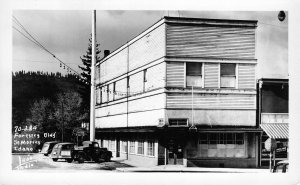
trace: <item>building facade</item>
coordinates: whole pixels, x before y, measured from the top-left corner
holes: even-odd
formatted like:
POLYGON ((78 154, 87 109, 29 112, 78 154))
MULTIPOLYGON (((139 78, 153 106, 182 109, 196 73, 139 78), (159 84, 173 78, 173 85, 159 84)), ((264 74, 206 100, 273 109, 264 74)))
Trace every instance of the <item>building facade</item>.
POLYGON ((258 167, 260 160, 260 130, 256 120, 256 69, 257 61, 255 57, 256 34, 257 21, 165 17, 101 60, 96 66, 96 96, 95 121, 96 139, 102 147, 106 147, 113 152, 114 157, 122 158, 147 166, 171 164, 190 166, 219 167, 258 167))
POLYGON ((275 162, 288 159, 288 151, 289 129, 289 111, 288 106, 289 98, 288 94, 289 90, 289 86, 288 79, 277 79, 263 78, 258 80, 258 109, 259 120, 260 126, 264 132, 262 133, 261 154, 261 166, 270 166, 270 154, 271 156, 271 166, 273 166, 275 162), (269 147, 271 142, 275 143, 274 151, 272 152, 269 147))

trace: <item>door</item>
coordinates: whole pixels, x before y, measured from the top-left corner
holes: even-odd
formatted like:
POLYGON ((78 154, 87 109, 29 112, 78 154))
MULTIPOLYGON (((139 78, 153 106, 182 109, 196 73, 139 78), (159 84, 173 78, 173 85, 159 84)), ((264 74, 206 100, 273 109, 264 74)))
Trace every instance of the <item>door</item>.
POLYGON ((183 146, 182 144, 177 141, 179 140, 170 139, 168 145, 168 164, 171 165, 183 165, 183 146))
POLYGON ((116 146, 116 157, 120 157, 120 141, 121 140, 117 139, 116 146))

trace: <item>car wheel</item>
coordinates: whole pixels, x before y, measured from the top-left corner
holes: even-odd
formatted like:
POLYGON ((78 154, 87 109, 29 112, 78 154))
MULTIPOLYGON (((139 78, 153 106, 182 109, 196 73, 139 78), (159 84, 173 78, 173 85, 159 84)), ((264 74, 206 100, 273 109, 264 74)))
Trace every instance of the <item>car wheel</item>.
POLYGON ((58 161, 58 158, 52 158, 53 161, 56 162, 58 161))
POLYGON ((78 163, 83 163, 84 161, 84 155, 80 153, 78 156, 78 163))
POLYGON ((108 156, 105 157, 105 162, 110 162, 111 160, 112 159, 108 156))
POLYGON ((74 160, 71 158, 69 158, 65 160, 69 163, 70 163, 74 160))

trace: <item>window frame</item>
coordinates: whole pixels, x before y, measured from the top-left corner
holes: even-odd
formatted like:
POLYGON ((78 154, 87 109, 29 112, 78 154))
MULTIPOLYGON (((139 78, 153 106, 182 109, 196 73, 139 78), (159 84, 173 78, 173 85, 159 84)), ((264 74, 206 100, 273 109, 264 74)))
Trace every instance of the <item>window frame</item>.
POLYGON ((145 155, 145 151, 144 142, 143 140, 138 140, 137 145, 137 155, 145 155), (141 147, 142 153, 139 153, 139 150, 141 147), (139 145, 140 143, 141 145, 142 146, 139 145))
POLYGON ((136 148, 135 144, 136 146, 135 141, 131 140, 130 142, 129 140, 129 154, 136 154, 136 150, 134 149, 136 148))
POLYGON ((147 140, 147 156, 149 156, 154 157, 155 155, 155 141, 153 141, 149 140, 148 142, 147 140), (151 149, 151 154, 150 152, 151 149))
POLYGON ((220 77, 219 81, 220 79, 219 86, 220 88, 229 89, 236 89, 237 87, 237 64, 235 63, 220 63, 220 70, 219 79, 220 77), (232 87, 226 87, 222 86, 222 77, 234 77, 234 84, 233 82, 234 86, 232 87), (233 75, 229 74, 222 74, 222 66, 226 66, 227 65, 234 65, 234 73, 233 75))
POLYGON ((203 88, 204 84, 203 83, 204 74, 203 76, 203 66, 204 66, 202 62, 185 62, 185 87, 191 87, 193 86, 188 85, 188 77, 198 77, 202 78, 200 80, 201 85, 199 86, 194 86, 192 87, 199 88, 203 88), (200 66, 200 73, 202 74, 198 75, 200 74, 196 75, 188 75, 188 65, 192 65, 190 64, 199 64, 200 66))

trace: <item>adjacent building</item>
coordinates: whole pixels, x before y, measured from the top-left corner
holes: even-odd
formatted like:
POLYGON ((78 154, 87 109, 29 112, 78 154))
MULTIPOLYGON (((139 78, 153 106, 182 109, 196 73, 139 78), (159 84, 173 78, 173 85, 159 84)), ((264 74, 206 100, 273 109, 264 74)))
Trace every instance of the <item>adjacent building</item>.
POLYGON ((262 133, 261 158, 261 166, 270 166, 270 153, 273 154, 272 161, 276 161, 284 160, 288 159, 288 150, 289 128, 289 114, 288 103, 289 95, 288 97, 289 86, 288 79, 279 79, 263 78, 258 80, 258 121, 260 125, 264 132, 262 133), (270 151, 270 147, 265 146, 270 144, 270 142, 274 142, 275 148, 274 153, 270 151))
POLYGON ((261 130, 256 120, 257 108, 256 68, 257 62, 255 55, 257 21, 247 20, 232 20, 165 17, 119 48, 108 55, 96 64, 96 96, 95 121, 96 139, 102 147, 106 147, 113 152, 114 157, 126 159, 136 163, 149 166, 171 164, 190 166, 217 167, 257 167, 260 163, 260 140, 261 130))

